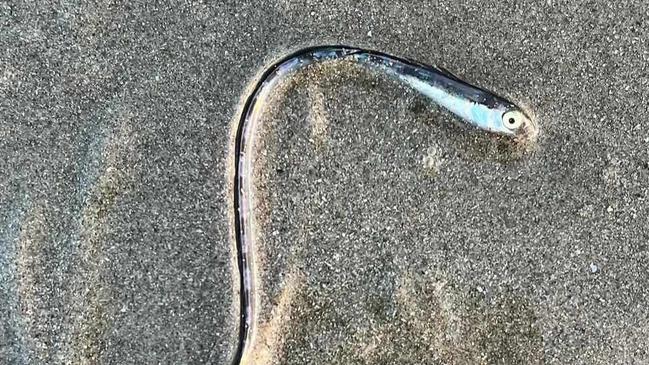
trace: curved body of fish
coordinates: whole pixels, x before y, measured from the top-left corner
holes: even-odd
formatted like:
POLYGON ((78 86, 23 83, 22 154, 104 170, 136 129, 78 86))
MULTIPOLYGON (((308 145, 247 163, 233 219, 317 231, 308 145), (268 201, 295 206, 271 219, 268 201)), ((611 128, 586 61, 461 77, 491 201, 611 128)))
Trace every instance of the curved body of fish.
POLYGON ((442 69, 379 52, 344 46, 321 46, 304 49, 285 57, 268 68, 258 81, 251 95, 246 99, 237 128, 235 144, 234 210, 236 245, 240 279, 240 298, 241 302, 239 344, 233 360, 235 364, 245 364, 252 363, 251 349, 255 333, 256 301, 255 292, 254 243, 255 222, 252 212, 253 205, 252 172, 252 156, 254 152, 254 140, 262 112, 275 86, 297 71, 311 64, 337 60, 349 60, 390 76, 414 89, 435 103, 451 112, 469 124, 489 132, 514 137, 524 136, 526 130, 531 124, 530 119, 515 104, 484 89, 471 85, 442 69))

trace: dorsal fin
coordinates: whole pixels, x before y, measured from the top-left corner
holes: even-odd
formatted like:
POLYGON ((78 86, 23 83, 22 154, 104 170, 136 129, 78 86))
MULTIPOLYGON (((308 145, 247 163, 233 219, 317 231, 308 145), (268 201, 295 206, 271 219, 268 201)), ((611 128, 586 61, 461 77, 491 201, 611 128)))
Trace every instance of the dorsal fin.
MULTIPOLYGON (((490 93, 493 93, 486 89, 473 84, 459 77, 447 69, 442 66, 425 64, 408 58, 401 58, 402 61, 408 63, 412 66, 420 67, 422 68, 436 71, 452 80, 464 85, 480 90, 490 93)), ((392 56, 386 55, 390 58, 395 58, 392 56)))
POLYGON ((436 69, 442 73, 450 78, 463 83, 467 83, 467 82, 456 75, 454 74, 450 71, 442 66, 434 66, 436 69))
POLYGON ((471 83, 459 77, 451 72, 447 69, 441 66, 435 66, 436 71, 437 70, 446 76, 455 81, 473 88, 481 90, 490 93, 494 93, 484 88, 471 83))

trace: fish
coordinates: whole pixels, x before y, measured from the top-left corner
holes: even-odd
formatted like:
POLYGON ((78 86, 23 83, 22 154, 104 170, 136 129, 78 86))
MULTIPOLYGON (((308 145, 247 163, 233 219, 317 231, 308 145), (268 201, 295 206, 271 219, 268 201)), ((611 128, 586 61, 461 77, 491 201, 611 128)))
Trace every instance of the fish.
POLYGON ((239 339, 232 364, 248 364, 253 362, 252 346, 256 333, 256 309, 259 301, 256 295, 254 246, 255 219, 253 213, 253 165, 254 143, 263 112, 276 86, 284 80, 310 65, 326 62, 348 60, 385 75, 408 86, 468 124, 485 131, 515 139, 524 139, 536 126, 524 110, 509 100, 483 88, 470 84, 442 67, 429 65, 405 58, 378 51, 341 45, 325 45, 301 49, 282 58, 265 69, 257 80, 251 92, 246 98, 236 122, 233 152, 234 158, 233 195, 235 242, 239 275, 240 308, 239 339))

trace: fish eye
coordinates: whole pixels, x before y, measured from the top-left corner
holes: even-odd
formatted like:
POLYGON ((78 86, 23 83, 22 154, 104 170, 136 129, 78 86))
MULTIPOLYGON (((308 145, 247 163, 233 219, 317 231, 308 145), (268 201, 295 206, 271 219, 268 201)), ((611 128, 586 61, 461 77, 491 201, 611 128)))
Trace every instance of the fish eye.
POLYGON ((526 118, 520 111, 514 110, 513 111, 509 111, 503 114, 502 118, 503 124, 507 129, 514 130, 520 128, 523 124, 526 118))

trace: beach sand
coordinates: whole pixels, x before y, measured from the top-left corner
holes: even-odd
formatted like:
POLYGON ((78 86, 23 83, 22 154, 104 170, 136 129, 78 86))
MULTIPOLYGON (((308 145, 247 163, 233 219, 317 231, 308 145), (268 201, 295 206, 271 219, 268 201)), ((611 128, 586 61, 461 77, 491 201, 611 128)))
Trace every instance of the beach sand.
POLYGON ((385 78, 342 62, 311 68, 286 83, 266 112, 256 172, 260 223, 258 255, 261 310, 255 355, 257 364, 608 364, 649 362, 648 261, 649 133, 646 8, 642 2, 576 4, 554 1, 510 4, 485 1, 468 4, 399 2, 353 5, 346 1, 186 3, 172 6, 135 2, 126 7, 100 2, 0 5, 0 215, 0 364, 230 363, 237 339, 238 295, 232 238, 230 175, 232 129, 243 93, 266 64, 300 46, 329 43, 363 46, 446 67, 471 82, 530 106, 541 131, 533 147, 524 151, 460 124, 413 92, 385 78))

